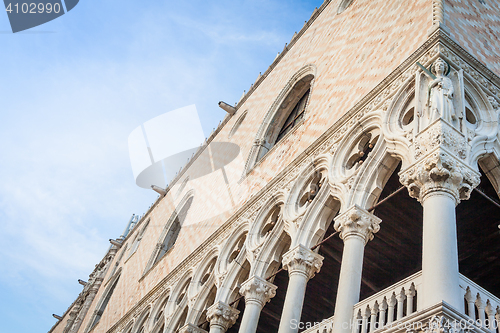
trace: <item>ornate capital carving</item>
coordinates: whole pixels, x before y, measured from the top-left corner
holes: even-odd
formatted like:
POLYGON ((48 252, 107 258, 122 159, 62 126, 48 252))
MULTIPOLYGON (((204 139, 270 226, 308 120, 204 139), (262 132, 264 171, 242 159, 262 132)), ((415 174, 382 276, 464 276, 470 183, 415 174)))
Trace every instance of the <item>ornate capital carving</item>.
POLYGON ((422 202, 427 194, 438 191, 447 192, 455 198, 457 205, 461 200, 468 199, 473 188, 479 184, 480 178, 480 174, 472 168, 466 163, 467 153, 466 137, 442 119, 438 119, 415 138, 415 156, 416 162, 404 171, 400 173, 400 182, 407 187, 410 195, 422 202))
POLYGON ((240 294, 244 296, 246 303, 253 302, 258 303, 262 307, 268 302, 275 296, 277 287, 271 283, 257 276, 253 276, 243 283, 240 289, 240 294))
POLYGON ((207 333, 207 331, 200 328, 192 324, 189 323, 187 324, 181 328, 180 328, 178 332, 181 333, 207 333))
POLYGON ((218 301, 211 306, 207 310, 207 319, 210 323, 210 326, 217 326, 221 327, 226 332, 236 321, 240 312, 240 311, 220 301, 218 301))
POLYGON ((336 217, 334 227, 340 234, 341 239, 345 240, 352 236, 360 237, 365 240, 365 244, 374 237, 373 234, 377 233, 380 229, 381 219, 370 213, 357 205, 354 205, 342 214, 336 217))
POLYGON ((315 274, 319 272, 322 266, 324 258, 322 256, 299 244, 299 245, 285 253, 283 257, 283 268, 289 271, 290 275, 297 273, 306 275, 308 279, 313 278, 315 274))

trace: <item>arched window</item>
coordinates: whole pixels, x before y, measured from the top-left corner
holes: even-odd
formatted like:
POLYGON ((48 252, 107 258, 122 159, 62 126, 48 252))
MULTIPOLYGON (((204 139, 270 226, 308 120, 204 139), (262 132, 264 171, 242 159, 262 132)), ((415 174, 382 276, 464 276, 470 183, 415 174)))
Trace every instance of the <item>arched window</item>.
POLYGON ((108 304, 117 284, 119 280, 120 276, 120 274, 111 285, 105 292, 101 302, 100 303, 96 312, 93 320, 89 330, 93 328, 100 320, 105 309, 108 304))
POLYGON ((136 252, 143 237, 147 227, 148 227, 150 219, 145 224, 143 228, 137 234, 135 237, 130 249, 130 251, 127 259, 131 256, 136 252))
POLYGON ((116 261, 115 265, 112 270, 109 276, 111 279, 116 272, 125 253, 127 249, 128 245, 127 243, 121 250, 121 252, 116 261))
POLYGON ((285 98, 279 101, 280 104, 271 120, 262 140, 261 140, 259 152, 257 156, 257 161, 259 161, 268 151, 288 134, 303 119, 305 110, 311 93, 311 84, 314 77, 311 73, 304 77, 294 84, 292 88, 288 92, 285 98))
POLYGON ((187 216, 188 212, 193 200, 193 197, 190 197, 176 214, 172 221, 163 239, 159 245, 153 264, 153 265, 161 259, 174 245, 176 241, 181 230, 183 224, 187 216))
POLYGON ((275 143, 280 141, 303 117, 305 109, 306 103, 308 99, 310 93, 310 89, 308 89, 297 103, 293 109, 290 113, 277 136, 275 143))

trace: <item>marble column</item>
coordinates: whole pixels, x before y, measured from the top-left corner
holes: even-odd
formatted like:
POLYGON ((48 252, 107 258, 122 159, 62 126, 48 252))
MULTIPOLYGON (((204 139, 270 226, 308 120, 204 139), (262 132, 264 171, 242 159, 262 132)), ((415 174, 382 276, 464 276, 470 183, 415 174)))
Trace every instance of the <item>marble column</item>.
POLYGON ((261 311, 265 304, 271 300, 275 296, 277 287, 271 283, 257 276, 253 276, 243 283, 240 289, 240 293, 244 296, 245 300, 245 311, 244 311, 240 328, 238 333, 256 333, 257 328, 261 311))
POLYGON ((342 214, 335 218, 335 222, 334 227, 339 233, 344 242, 344 247, 336 301, 334 319, 334 333, 346 333, 351 331, 351 326, 353 315, 353 306, 359 301, 362 273, 364 250, 365 245, 369 240, 373 239, 373 234, 379 231, 381 219, 356 205, 350 208, 342 214))
POLYGON ((219 301, 210 306, 207 310, 207 319, 210 323, 210 333, 225 333, 236 321, 240 312, 240 311, 220 301, 219 301))
POLYGON ((467 160, 468 152, 466 137, 446 121, 439 119, 415 136, 415 154, 416 162, 406 169, 400 172, 400 182, 407 187, 410 195, 418 200, 423 205, 423 246, 422 267, 423 297, 419 303, 424 308, 444 301, 460 310, 464 308, 463 297, 460 291, 459 282, 458 249, 456 224, 455 207, 462 200, 467 200, 473 188, 479 184, 480 174, 469 165, 467 160))
POLYGON ((298 332, 298 327, 297 323, 300 321, 307 284, 307 283, 314 275, 320 271, 323 261, 323 257, 307 248, 302 245, 298 245, 283 255, 283 268, 289 271, 289 281, 284 305, 283 309, 278 333, 293 333, 298 332))

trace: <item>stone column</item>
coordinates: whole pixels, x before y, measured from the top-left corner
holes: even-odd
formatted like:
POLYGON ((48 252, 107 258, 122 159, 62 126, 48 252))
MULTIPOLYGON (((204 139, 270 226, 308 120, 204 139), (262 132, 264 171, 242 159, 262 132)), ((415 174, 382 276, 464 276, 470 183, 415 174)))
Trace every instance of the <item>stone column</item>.
POLYGON ((455 207, 460 201, 468 199, 473 188, 479 184, 480 174, 467 164, 467 144, 464 135, 442 119, 438 119, 415 137, 415 163, 400 173, 400 182, 407 187, 411 196, 419 200, 423 207, 423 253, 422 262, 423 296, 421 306, 425 308, 444 301, 458 309, 463 310, 463 296, 460 291, 459 282, 458 252, 455 207))
POLYGON ((257 276, 253 276, 243 283, 240 289, 240 293, 245 297, 245 311, 244 311, 240 328, 238 333, 256 333, 257 328, 261 311, 265 304, 272 298, 275 296, 277 287, 271 283, 257 276))
POLYGON ((225 333, 236 321, 240 312, 240 311, 220 301, 215 303, 207 309, 207 319, 210 323, 210 333, 225 333))
POLYGON ((379 231, 381 220, 360 207, 356 205, 350 208, 342 214, 335 218, 335 222, 334 227, 339 233, 344 242, 344 246, 336 302, 334 320, 334 332, 339 333, 350 332, 353 315, 353 306, 359 301, 362 273, 364 250, 365 245, 369 240, 373 239, 373 234, 379 231))
POLYGON ((314 275, 320 271, 323 261, 323 257, 307 248, 302 245, 299 245, 283 255, 283 268, 289 271, 289 281, 284 305, 283 309, 278 333, 290 333, 298 332, 298 325, 296 325, 300 320, 307 283, 314 275))

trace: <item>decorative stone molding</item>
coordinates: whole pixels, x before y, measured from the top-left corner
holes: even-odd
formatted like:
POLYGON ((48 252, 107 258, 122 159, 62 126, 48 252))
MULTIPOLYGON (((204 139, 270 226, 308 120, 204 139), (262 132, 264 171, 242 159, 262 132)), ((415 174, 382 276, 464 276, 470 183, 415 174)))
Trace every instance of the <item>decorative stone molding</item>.
POLYGON ((465 160, 467 157, 467 142, 465 136, 448 123, 440 119, 439 119, 418 134, 415 140, 415 151, 414 156, 416 161, 426 154, 434 150, 439 147, 442 147, 455 156, 458 156, 461 160, 465 160))
POLYGON ((180 328, 178 332, 181 333, 208 333, 207 331, 200 328, 192 324, 189 323, 184 326, 180 328))
POLYGON ((457 204, 462 200, 466 200, 470 197, 471 191, 480 183, 480 174, 471 167, 465 161, 467 156, 465 136, 442 119, 438 119, 426 129, 417 135, 415 139, 415 158, 418 160, 411 166, 400 173, 400 180, 403 185, 407 187, 410 195, 422 202, 428 194, 437 191, 447 192, 455 198, 457 204))
POLYGON ((443 0, 434 0, 433 3, 433 24, 437 25, 442 24, 444 24, 444 5, 443 0))
POLYGON ((271 283, 259 277, 254 275, 242 284, 240 290, 240 294, 245 297, 245 302, 249 303, 253 302, 258 304, 262 307, 268 302, 276 295, 276 291, 277 287, 271 283))
POLYGON ((236 321, 239 315, 240 311, 220 301, 215 303, 207 309, 207 319, 210 323, 210 326, 217 326, 222 327, 223 331, 227 331, 236 321))
POLYGON ((334 219, 335 223, 333 228, 340 233, 340 238, 345 241, 348 237, 356 236, 362 238, 366 243, 374 238, 374 234, 381 230, 379 225, 382 221, 382 220, 364 209, 356 205, 354 205, 345 212, 334 219))
POLYGON ((300 244, 294 248, 283 255, 283 269, 288 270, 290 275, 295 274, 302 274, 306 275, 308 279, 313 278, 316 273, 319 273, 323 263, 323 257, 300 244))

